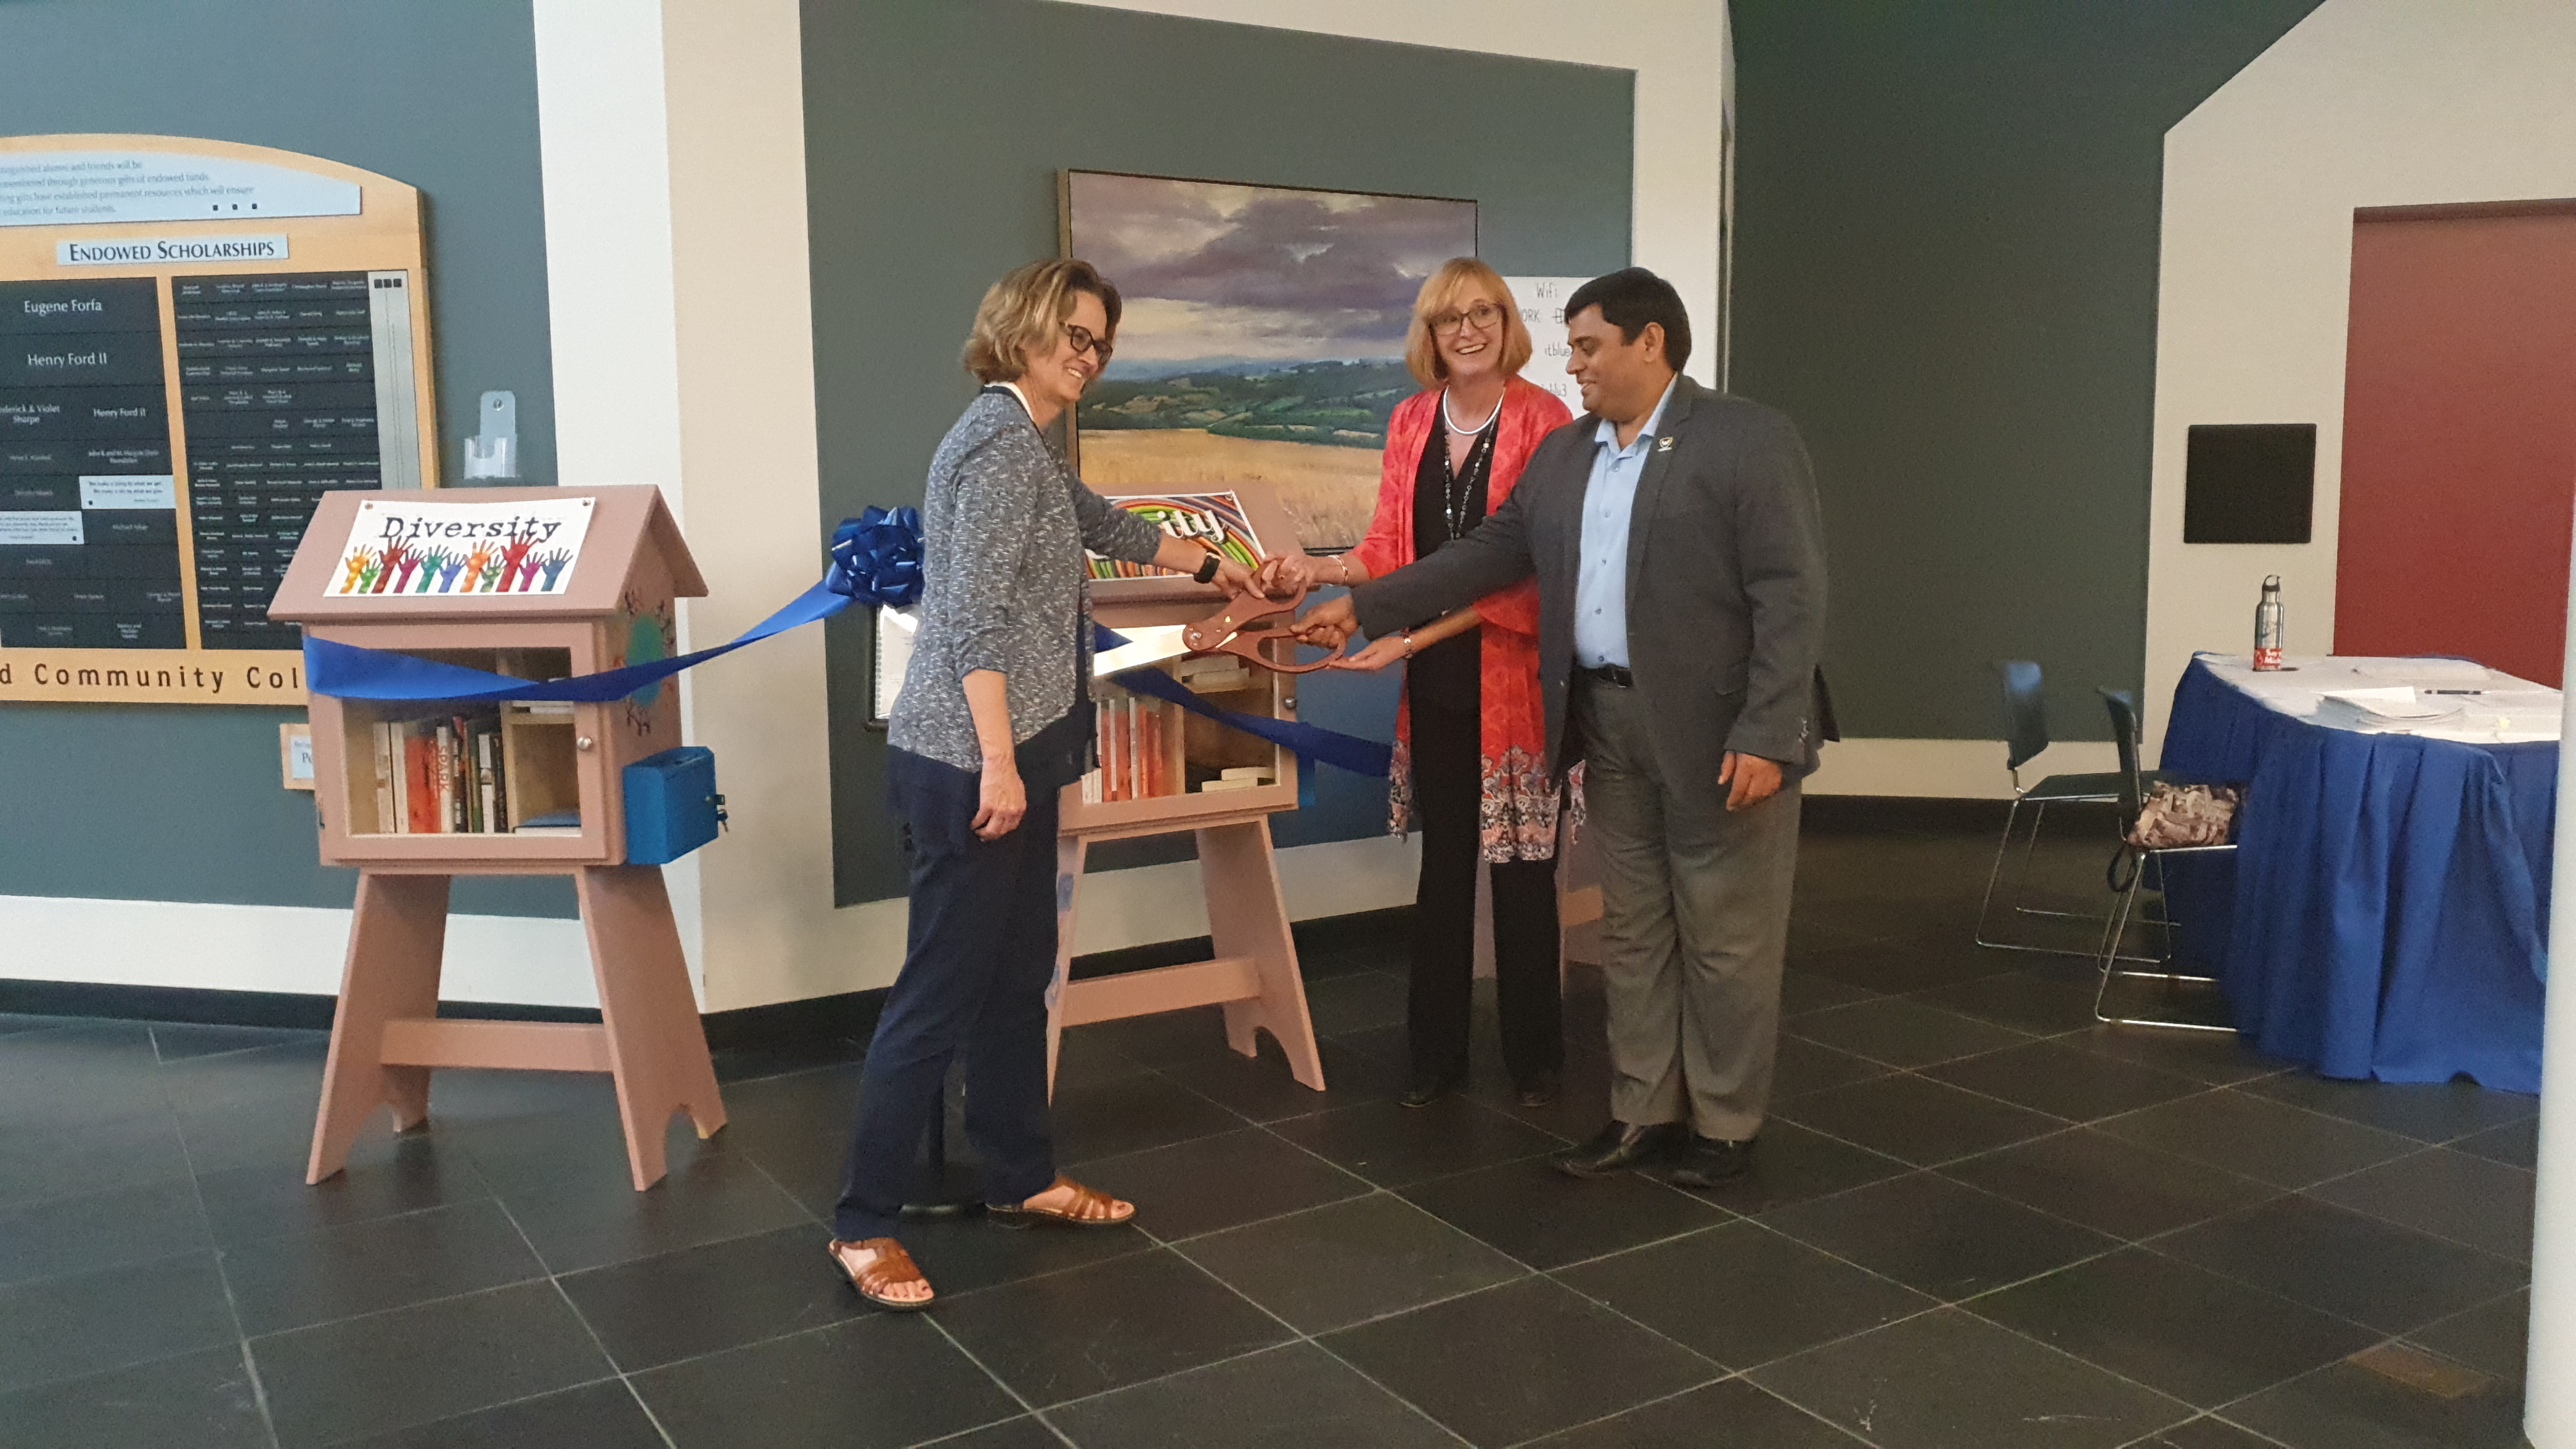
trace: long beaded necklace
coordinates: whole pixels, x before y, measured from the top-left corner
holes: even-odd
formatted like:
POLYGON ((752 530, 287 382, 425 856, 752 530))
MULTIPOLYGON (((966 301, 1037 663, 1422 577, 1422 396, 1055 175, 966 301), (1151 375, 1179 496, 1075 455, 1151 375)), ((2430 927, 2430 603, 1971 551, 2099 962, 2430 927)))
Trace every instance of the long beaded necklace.
POLYGON ((1472 497, 1474 482, 1490 452, 1502 402, 1500 398, 1485 421, 1473 428, 1461 427, 1450 413, 1450 394, 1444 389, 1441 402, 1442 419, 1450 432, 1476 438, 1463 468, 1455 467, 1446 437, 1437 440, 1443 479, 1443 516, 1449 540, 1461 538, 1473 521, 1465 516, 1472 497))

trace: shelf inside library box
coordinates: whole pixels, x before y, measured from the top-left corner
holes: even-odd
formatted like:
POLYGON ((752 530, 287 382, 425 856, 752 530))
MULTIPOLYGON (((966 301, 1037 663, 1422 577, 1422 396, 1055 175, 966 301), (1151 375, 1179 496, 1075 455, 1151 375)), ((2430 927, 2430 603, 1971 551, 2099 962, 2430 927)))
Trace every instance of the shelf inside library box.
MULTIPOLYGON (((350 836, 364 838, 578 836, 582 822, 574 706, 544 702, 370 701, 343 700, 344 757, 350 774, 350 836)), ((494 648, 403 651, 420 657, 520 678, 561 678, 572 673, 569 649, 494 648)))
MULTIPOLYGON (((1221 722, 1103 680, 1094 688, 1096 764, 1068 797, 1067 829, 1144 824, 1167 817, 1177 822, 1218 808, 1228 813, 1282 808, 1293 799, 1294 767, 1283 748, 1221 722)), ((1217 708, 1278 719, 1294 712, 1276 676, 1225 656, 1197 656, 1156 667, 1217 708)))

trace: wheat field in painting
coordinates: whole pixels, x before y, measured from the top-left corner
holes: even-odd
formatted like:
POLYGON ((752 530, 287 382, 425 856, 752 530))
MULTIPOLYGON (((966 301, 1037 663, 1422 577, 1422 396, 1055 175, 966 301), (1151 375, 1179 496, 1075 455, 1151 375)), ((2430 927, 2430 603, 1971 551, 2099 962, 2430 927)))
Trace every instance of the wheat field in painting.
MULTIPOLYGON (((1203 429, 1087 430, 1079 438, 1081 471, 1087 483, 1103 488, 1147 486, 1178 488, 1252 481, 1269 483, 1300 534, 1296 542, 1311 547, 1344 547, 1366 534, 1380 481, 1380 453, 1366 449, 1214 435, 1203 429)), ((1263 539, 1264 549, 1277 553, 1292 541, 1263 539)))

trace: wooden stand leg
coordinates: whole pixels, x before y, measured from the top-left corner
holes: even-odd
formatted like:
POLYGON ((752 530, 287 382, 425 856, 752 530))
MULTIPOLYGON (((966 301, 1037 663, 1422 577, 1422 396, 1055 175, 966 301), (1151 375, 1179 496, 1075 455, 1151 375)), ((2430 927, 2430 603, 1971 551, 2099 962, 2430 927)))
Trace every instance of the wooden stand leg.
POLYGON ((1087 855, 1087 842, 1082 836, 1059 837, 1056 891, 1058 944, 1055 972, 1048 988, 1047 1080, 1051 1099, 1059 1053, 1063 1002, 1074 948, 1077 904, 1081 877, 1087 855))
POLYGON ((349 949, 330 1044, 308 1168, 308 1184, 316 1184, 344 1169, 352 1145, 380 1106, 392 1106, 398 1131, 418 1126, 427 1116, 429 1068, 418 1066, 386 1066, 380 1061, 385 1025, 391 1019, 435 1017, 450 886, 449 877, 360 872, 349 949))
POLYGON ((1325 1085, 1287 913, 1277 875, 1267 820, 1256 820, 1201 829, 1196 834, 1215 955, 1251 960, 1261 991, 1257 998, 1227 1002, 1224 1009, 1230 1045, 1245 1055, 1255 1054, 1255 1028, 1267 1028, 1280 1043, 1296 1081, 1318 1091, 1325 1085))
POLYGON ((577 874, 577 893, 594 964, 607 1044, 635 1186, 640 1192, 667 1172, 663 1138, 670 1116, 686 1109, 703 1139, 725 1126, 726 1119, 668 896, 658 866, 586 868, 577 874))

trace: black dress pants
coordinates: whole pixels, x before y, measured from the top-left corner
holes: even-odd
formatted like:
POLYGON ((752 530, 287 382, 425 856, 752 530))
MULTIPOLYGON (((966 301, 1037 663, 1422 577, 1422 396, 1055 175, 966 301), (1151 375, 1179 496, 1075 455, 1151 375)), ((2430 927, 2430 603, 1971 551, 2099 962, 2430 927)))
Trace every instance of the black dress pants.
MULTIPOLYGON (((1468 1062, 1474 957, 1476 874, 1480 859, 1482 782, 1480 714, 1413 695, 1409 699, 1414 800, 1422 835, 1408 1019, 1412 1064, 1417 1078, 1462 1072, 1468 1062)), ((1563 1055, 1556 862, 1552 860, 1497 862, 1491 866, 1491 895, 1502 1052, 1506 1068, 1516 1083, 1561 1067, 1563 1055)))

